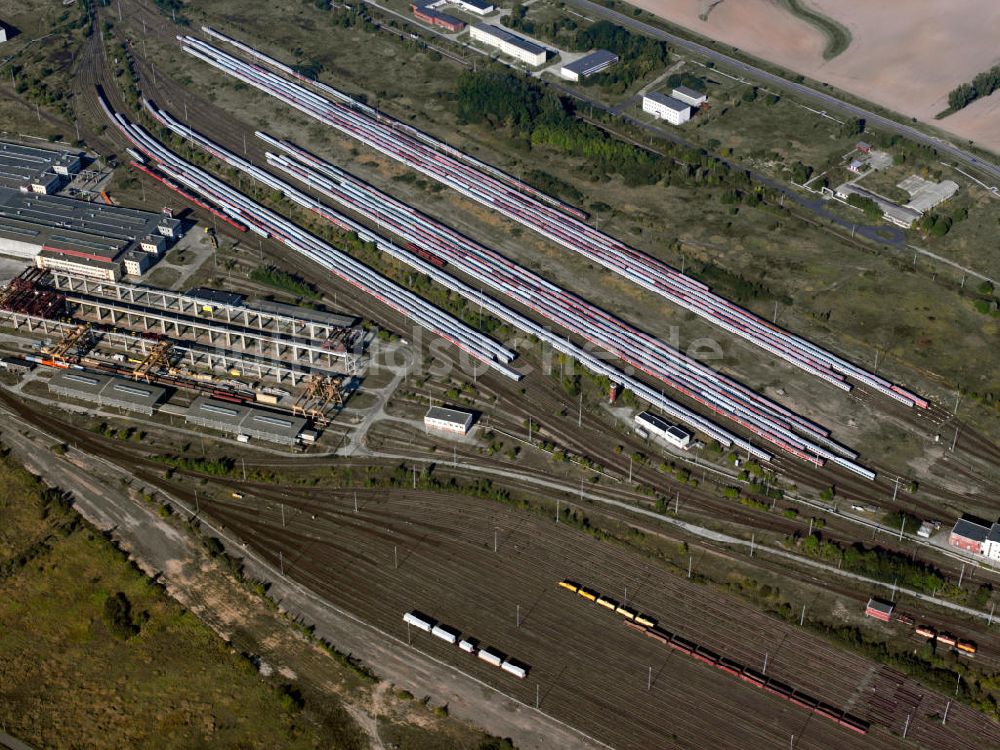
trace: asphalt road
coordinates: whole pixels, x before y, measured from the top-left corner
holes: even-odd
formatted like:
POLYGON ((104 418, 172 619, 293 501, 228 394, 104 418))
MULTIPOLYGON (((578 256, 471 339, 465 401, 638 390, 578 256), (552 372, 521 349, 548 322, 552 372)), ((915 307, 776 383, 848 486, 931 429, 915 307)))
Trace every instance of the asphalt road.
POLYGON ((1000 179, 1000 166, 977 157, 940 138, 926 134, 919 130, 812 88, 760 69, 690 40, 680 37, 588 0, 567 0, 568 4, 649 36, 665 41, 678 48, 705 57, 770 86, 810 99, 823 107, 863 119, 869 124, 889 132, 900 134, 916 142, 933 147, 939 152, 970 166, 995 179, 1000 179))
POLYGON ((0 731, 0 746, 7 748, 10 750, 33 750, 30 746, 11 736, 0 731))

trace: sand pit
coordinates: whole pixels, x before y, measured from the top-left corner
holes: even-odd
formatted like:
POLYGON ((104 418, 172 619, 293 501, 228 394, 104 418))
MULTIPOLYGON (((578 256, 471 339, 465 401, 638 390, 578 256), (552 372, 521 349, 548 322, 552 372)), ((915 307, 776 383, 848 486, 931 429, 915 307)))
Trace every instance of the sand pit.
POLYGON ((808 5, 850 29, 853 39, 847 51, 827 62, 822 57, 825 39, 819 30, 786 11, 777 0, 723 0, 714 4, 705 0, 629 0, 633 4, 691 30, 855 94, 909 116, 921 119, 1000 153, 1000 127, 995 120, 999 103, 975 105, 943 121, 933 121, 934 115, 945 108, 948 90, 1000 62, 996 40, 1000 35, 1000 4, 992 0, 952 0, 945 10, 940 0, 908 0, 904 3, 881 3, 870 0, 808 0, 808 5), (698 16, 710 7, 706 21, 698 16))

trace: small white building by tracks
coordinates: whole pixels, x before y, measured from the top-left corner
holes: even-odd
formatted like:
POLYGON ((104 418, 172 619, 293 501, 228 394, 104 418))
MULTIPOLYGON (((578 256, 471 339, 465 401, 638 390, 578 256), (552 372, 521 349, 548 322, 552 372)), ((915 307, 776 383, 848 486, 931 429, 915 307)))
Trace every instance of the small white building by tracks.
POLYGON ((472 412, 446 407, 434 406, 429 409, 424 418, 425 429, 429 431, 453 434, 463 436, 467 434, 472 425, 475 416, 472 412))

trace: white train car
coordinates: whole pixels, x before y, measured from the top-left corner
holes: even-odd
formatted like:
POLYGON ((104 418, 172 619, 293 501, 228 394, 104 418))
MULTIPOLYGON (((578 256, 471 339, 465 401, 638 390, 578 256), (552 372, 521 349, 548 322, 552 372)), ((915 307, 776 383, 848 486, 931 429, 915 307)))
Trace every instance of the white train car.
POLYGON ((521 679, 525 678, 527 674, 527 670, 526 668, 511 660, 506 660, 501 664, 501 669, 521 679))
POLYGON ((435 626, 435 621, 416 611, 404 613, 403 618, 404 622, 430 634, 435 626))
POLYGON ((446 625, 437 624, 431 630, 432 635, 453 645, 458 641, 459 631, 456 630, 446 625))
POLYGON ((481 649, 478 653, 478 657, 482 660, 496 667, 501 667, 504 662, 504 658, 503 655, 491 648, 487 647, 488 648, 481 649))

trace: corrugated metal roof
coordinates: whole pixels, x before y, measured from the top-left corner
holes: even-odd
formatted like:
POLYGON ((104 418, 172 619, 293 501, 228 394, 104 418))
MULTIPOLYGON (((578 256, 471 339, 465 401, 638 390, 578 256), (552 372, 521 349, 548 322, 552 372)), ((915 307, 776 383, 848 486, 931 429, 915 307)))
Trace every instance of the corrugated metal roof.
POLYGON ((565 69, 582 76, 587 74, 596 69, 613 63, 618 61, 619 56, 607 50, 599 49, 562 67, 565 69))

